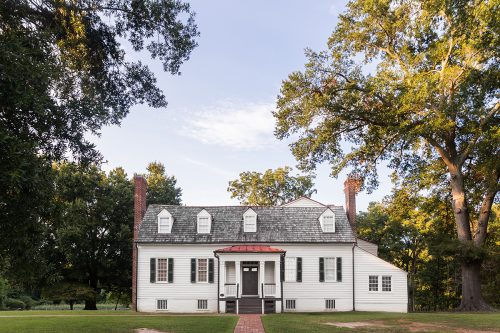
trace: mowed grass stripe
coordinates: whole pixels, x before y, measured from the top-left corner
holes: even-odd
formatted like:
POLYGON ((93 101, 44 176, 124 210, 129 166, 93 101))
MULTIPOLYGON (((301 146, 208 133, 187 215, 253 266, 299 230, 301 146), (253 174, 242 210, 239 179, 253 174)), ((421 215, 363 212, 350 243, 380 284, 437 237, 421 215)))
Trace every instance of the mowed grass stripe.
POLYGON ((415 323, 411 329, 415 329, 415 324, 427 324, 437 326, 435 327, 423 327, 417 331, 424 332, 465 332, 465 330, 470 330, 494 332, 500 332, 500 313, 411 313, 407 314, 389 313, 365 312, 339 312, 337 313, 285 314, 276 314, 264 316, 262 320, 267 333, 324 333, 328 332, 345 333, 360 332, 383 333, 410 332, 410 326, 415 323), (361 322, 374 322, 372 327, 342 328, 327 324, 337 322, 346 323, 361 322))
POLYGON ((59 315, 53 316, 34 317, 29 315, 14 317, 0 316, 0 333, 33 333, 37 332, 44 333, 131 333, 138 328, 148 328, 170 333, 232 333, 239 317, 233 316, 182 316, 166 315, 162 316, 154 315, 99 315, 97 312, 96 315, 73 315, 63 316, 59 315))

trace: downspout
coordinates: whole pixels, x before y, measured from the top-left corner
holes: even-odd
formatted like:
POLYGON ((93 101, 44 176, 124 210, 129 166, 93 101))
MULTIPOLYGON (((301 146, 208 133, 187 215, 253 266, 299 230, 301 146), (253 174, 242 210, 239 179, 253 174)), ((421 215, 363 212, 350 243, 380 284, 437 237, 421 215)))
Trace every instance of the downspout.
POLYGON ((282 256, 282 260, 280 260, 280 280, 281 298, 281 313, 283 313, 283 309, 284 307, 283 303, 284 299, 283 294, 283 275, 282 273, 283 267, 281 267, 282 263, 284 263, 285 257, 285 253, 284 253, 280 256, 282 256))
POLYGON ((136 248, 136 256, 135 261, 136 259, 135 272, 136 279, 135 288, 135 312, 138 312, 138 302, 137 304, 138 296, 138 278, 137 280, 138 274, 138 256, 139 258, 138 250, 138 246, 136 241, 134 241, 134 245, 136 248))
POLYGON ((355 306, 355 266, 354 251, 356 244, 357 243, 353 243, 352 250, 352 293, 353 307, 353 311, 356 311, 355 306))
POLYGON ((214 256, 217 258, 218 262, 218 266, 217 283, 217 311, 220 315, 220 259, 218 254, 214 252, 214 256))

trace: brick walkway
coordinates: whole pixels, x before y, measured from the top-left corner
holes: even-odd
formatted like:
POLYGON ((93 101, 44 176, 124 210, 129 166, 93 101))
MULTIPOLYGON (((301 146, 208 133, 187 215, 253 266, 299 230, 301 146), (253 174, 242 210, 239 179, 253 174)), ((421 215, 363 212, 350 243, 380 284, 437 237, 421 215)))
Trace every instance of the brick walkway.
POLYGON ((235 329, 234 333, 265 333, 262 323, 260 314, 239 314, 239 320, 235 329))

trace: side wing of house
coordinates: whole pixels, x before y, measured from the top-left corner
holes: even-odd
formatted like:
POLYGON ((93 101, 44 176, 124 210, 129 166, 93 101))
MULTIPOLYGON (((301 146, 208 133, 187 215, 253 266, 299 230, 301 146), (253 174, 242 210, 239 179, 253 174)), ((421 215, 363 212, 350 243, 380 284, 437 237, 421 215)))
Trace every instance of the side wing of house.
POLYGON ((356 311, 377 311, 400 312, 407 312, 408 303, 407 280, 407 273, 393 265, 356 246, 355 251, 355 305, 356 311))

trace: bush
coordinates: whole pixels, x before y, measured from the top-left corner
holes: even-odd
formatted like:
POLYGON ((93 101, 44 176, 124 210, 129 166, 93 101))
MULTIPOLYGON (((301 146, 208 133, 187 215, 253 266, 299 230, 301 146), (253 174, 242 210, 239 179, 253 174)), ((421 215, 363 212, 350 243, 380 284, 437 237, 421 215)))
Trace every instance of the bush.
POLYGON ((21 310, 25 309, 26 306, 24 302, 18 299, 11 298, 7 298, 5 302, 5 305, 7 309, 14 310, 21 310))
POLYGON ((34 299, 29 296, 23 295, 24 296, 20 296, 19 299, 20 300, 25 304, 25 309, 29 310, 30 309, 34 306, 38 304, 38 302, 34 300, 34 299))

